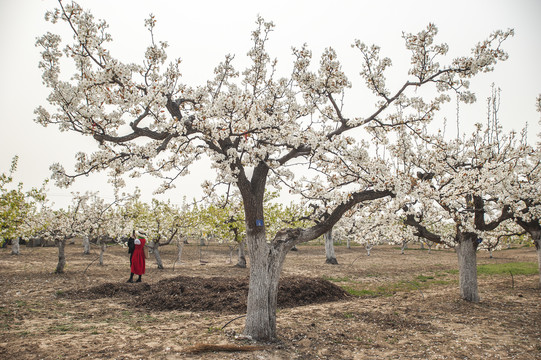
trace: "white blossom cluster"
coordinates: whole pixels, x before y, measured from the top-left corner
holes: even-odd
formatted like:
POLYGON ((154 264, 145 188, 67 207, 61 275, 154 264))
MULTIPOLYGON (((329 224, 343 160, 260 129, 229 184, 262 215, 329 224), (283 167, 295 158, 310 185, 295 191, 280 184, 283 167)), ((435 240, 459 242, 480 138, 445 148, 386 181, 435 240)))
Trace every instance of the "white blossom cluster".
MULTIPOLYGON (((106 46, 111 40, 105 21, 96 21, 91 14, 74 3, 70 6, 61 4, 61 8, 47 14, 47 18, 54 23, 63 22, 73 29, 73 42, 65 44, 57 35, 47 33, 35 43, 42 49, 43 82, 51 90, 48 101, 52 108, 38 107, 35 120, 44 126, 55 124, 63 131, 70 131, 94 137, 100 148, 92 154, 77 153, 76 175, 69 175, 59 163, 51 167, 58 185, 68 186, 76 177, 96 171, 108 170, 112 178, 119 179, 126 173, 135 177, 145 173, 156 175, 164 180, 158 191, 164 191, 174 186, 174 180, 188 173, 189 166, 204 155, 209 157, 217 174, 216 181, 202 184, 208 194, 215 192, 219 185, 237 185, 247 207, 256 197, 262 205, 265 187, 286 188, 329 213, 361 201, 367 193, 379 197, 394 195, 399 202, 416 204, 410 208, 437 217, 446 212, 444 222, 453 220, 462 231, 473 231, 467 196, 485 196, 486 192, 500 184, 499 178, 506 170, 508 156, 518 159, 516 154, 494 154, 491 144, 483 144, 480 131, 468 142, 447 142, 437 137, 429 139, 429 146, 412 148, 413 139, 421 134, 424 124, 433 120, 442 103, 449 101, 451 92, 460 92, 463 101, 474 101, 473 95, 467 92, 469 78, 480 72, 490 71, 496 62, 508 58, 499 45, 514 31, 496 32, 474 48, 472 56, 458 58, 443 66, 439 59, 449 51, 447 44, 433 45, 437 28, 432 24, 418 34, 404 34, 406 48, 412 52, 410 76, 399 89, 392 90, 386 85, 385 72, 391 65, 391 59, 379 57, 380 48, 356 41, 354 45, 361 53, 361 74, 367 86, 378 98, 375 110, 349 117, 343 99, 351 84, 342 68, 335 51, 331 48, 324 50, 316 70, 312 69, 312 54, 306 45, 293 51, 295 59, 291 76, 279 78, 276 73, 277 60, 273 60, 266 49, 273 24, 258 17, 252 37, 253 45, 247 54, 251 65, 239 72, 233 65, 234 57, 229 55, 216 67, 214 77, 203 86, 192 88, 180 82, 180 59, 167 63, 167 42, 155 42, 153 30, 157 23, 152 15, 146 22, 151 41, 141 62, 125 64, 113 56, 106 46), (61 73, 60 59, 63 55, 73 61, 76 71, 70 76, 61 73), (431 87, 439 93, 431 99, 422 98, 415 93, 419 87, 431 87), (374 145, 388 146, 394 157, 373 156, 374 145), (431 181, 414 181, 413 172, 418 170, 436 174, 431 181), (409 168, 396 168, 397 158, 409 168)), ((264 215, 259 208, 256 214, 246 210, 247 222, 252 217, 264 215)))

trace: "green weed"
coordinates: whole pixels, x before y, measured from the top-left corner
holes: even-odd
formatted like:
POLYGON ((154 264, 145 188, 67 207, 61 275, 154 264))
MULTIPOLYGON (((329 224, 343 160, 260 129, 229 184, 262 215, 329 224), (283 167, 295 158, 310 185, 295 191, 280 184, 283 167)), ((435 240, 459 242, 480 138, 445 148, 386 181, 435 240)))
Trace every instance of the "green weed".
POLYGON ((533 275, 538 274, 538 267, 536 263, 532 262, 511 262, 513 263, 490 264, 478 265, 477 270, 478 274, 491 275, 507 274, 511 273, 514 275, 533 275))
POLYGON ((434 279, 434 276, 428 276, 420 275, 416 277, 417 280, 421 282, 428 282, 426 281, 430 280, 434 279))

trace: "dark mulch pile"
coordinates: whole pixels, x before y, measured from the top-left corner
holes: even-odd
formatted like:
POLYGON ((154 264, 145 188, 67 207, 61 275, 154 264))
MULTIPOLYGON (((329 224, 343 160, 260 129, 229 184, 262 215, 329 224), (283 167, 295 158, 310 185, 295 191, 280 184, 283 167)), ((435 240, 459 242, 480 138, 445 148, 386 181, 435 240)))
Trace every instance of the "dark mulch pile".
MULTIPOLYGON (((152 310, 164 311, 173 310, 204 311, 210 311, 234 314, 244 313, 246 309, 246 301, 248 290, 248 279, 219 277, 207 278, 179 276, 174 278, 162 280, 154 285, 143 283, 130 284, 126 283, 108 283, 82 290, 66 291, 62 296, 75 299, 79 298, 92 299, 111 297, 122 299, 132 305, 140 306, 152 310)), ((285 277, 280 280, 278 296, 278 308, 285 308, 318 303, 337 301, 347 298, 348 294, 341 288, 324 279, 301 277, 285 277)))

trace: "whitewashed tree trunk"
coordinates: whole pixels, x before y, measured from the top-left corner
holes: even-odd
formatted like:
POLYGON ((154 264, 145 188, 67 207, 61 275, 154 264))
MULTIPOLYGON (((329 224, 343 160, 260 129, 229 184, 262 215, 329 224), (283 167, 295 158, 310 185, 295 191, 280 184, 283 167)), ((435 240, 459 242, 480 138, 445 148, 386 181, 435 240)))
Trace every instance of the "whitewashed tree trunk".
POLYGON ((337 265, 338 263, 335 254, 333 240, 332 233, 332 229, 325 233, 324 235, 325 243, 326 259, 326 263, 328 264, 337 265))
POLYGON ((90 243, 89 238, 90 237, 86 236, 82 238, 83 248, 83 254, 85 255, 89 255, 90 253, 90 243))
POLYGON ((243 240, 239 243, 238 250, 238 261, 236 265, 234 266, 241 268, 246 268, 247 266, 246 258, 245 253, 245 240, 243 240))
POLYGON ((15 237, 17 238, 12 239, 11 254, 14 255, 20 255, 19 249, 20 251, 19 237, 15 237))
POLYGON ((173 272, 177 262, 180 264, 182 264, 181 259, 183 248, 185 243, 186 245, 187 241, 187 238, 180 239, 180 237, 177 241, 177 257, 173 265, 173 272))
POLYGON ((365 247, 367 252, 367 256, 370 256, 371 252, 371 250, 373 247, 373 245, 371 244, 366 244, 365 247))
POLYGON ((403 242, 402 240, 401 253, 403 256, 405 253, 405 249, 407 249, 407 245, 408 243, 405 239, 403 242))
POLYGON ((479 302, 477 275, 477 270, 476 251, 478 243, 476 234, 467 233, 467 234, 458 234, 458 244, 456 247, 456 252, 458 257, 459 273, 459 284, 461 297, 465 300, 472 302, 479 302))
POLYGON ((151 247, 153 251, 152 251, 156 260, 158 268, 159 269, 164 269, 163 263, 160 255, 159 248, 159 243, 157 243, 153 241, 151 241, 149 245, 149 247, 151 247))
POLYGON ((431 250, 433 245, 433 242, 429 241, 427 241, 428 253, 429 254, 431 254, 431 250))
POLYGON ((285 249, 281 243, 275 243, 267 244, 264 231, 248 230, 248 237, 252 236, 255 238, 248 242, 248 250, 251 262, 250 268, 249 291, 247 301, 247 314, 244 332, 245 335, 257 340, 270 340, 276 338, 276 313, 278 286, 279 279, 286 253, 290 249, 285 249))
POLYGON ((58 240, 56 241, 58 249, 58 261, 55 273, 59 274, 64 273, 64 269, 66 262, 65 253, 65 249, 66 239, 61 239, 63 240, 58 240))
POLYGON ((98 240, 98 241, 100 245, 99 265, 103 266, 104 264, 103 257, 106 250, 106 243, 102 240, 98 240))
POLYGON ((351 241, 349 235, 347 238, 347 249, 351 249, 351 241))

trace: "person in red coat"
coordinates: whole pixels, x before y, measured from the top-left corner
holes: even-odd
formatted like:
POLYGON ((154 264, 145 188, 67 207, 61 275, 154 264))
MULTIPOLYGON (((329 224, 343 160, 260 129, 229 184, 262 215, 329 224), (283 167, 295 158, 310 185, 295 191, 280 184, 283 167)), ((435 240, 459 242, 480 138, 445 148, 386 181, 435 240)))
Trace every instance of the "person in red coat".
POLYGON ((145 247, 146 245, 146 235, 144 231, 140 230, 135 232, 134 249, 132 256, 131 263, 131 274, 128 283, 134 283, 133 278, 134 274, 139 276, 136 282, 140 282, 143 280, 141 278, 144 273, 145 275, 145 268, 146 264, 145 262, 147 251, 145 247))

